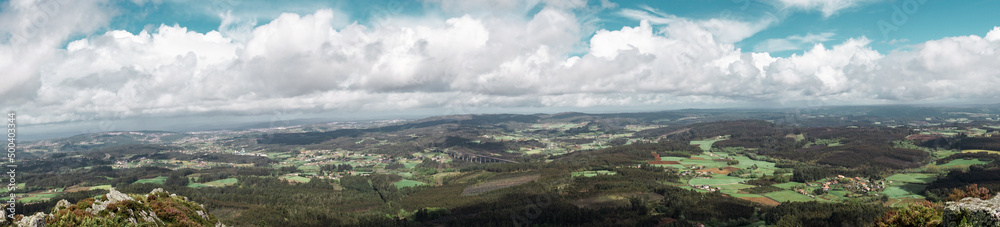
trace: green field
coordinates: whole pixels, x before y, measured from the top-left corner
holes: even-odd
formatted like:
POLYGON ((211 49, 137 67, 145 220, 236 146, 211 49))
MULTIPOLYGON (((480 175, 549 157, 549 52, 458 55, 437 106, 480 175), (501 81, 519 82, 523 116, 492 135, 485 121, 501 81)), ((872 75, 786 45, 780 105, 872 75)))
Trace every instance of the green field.
POLYGON ((816 197, 821 198, 823 199, 817 199, 818 201, 822 201, 835 202, 839 201, 844 198, 843 197, 843 196, 834 195, 834 194, 827 193, 828 194, 821 195, 816 197))
POLYGON ((699 155, 694 157, 705 159, 703 160, 689 159, 681 161, 680 162, 685 165, 698 165, 703 166, 707 168, 713 168, 724 167, 729 166, 725 163, 727 162, 717 161, 712 160, 721 158, 719 157, 714 157, 707 155, 699 155))
POLYGON ((299 182, 303 183, 307 183, 311 181, 311 178, 304 177, 298 176, 281 176, 280 179, 282 179, 299 182))
POLYGON ((109 190, 113 187, 110 185, 99 185, 97 186, 92 186, 91 185, 90 190, 102 189, 107 190, 109 190))
POLYGON ((746 194, 736 193, 737 190, 722 190, 722 192, 729 195, 733 197, 739 198, 754 197, 764 197, 763 195, 753 194, 746 194))
POLYGON ((667 168, 684 169, 686 168, 682 165, 678 164, 653 164, 652 166, 667 168))
POLYGON ((830 190, 829 192, 828 190, 828 195, 833 195, 839 197, 846 197, 844 196, 850 193, 850 192, 843 190, 830 190))
POLYGON ((755 187, 754 185, 740 184, 725 184, 721 185, 717 185, 717 187, 721 188, 724 190, 737 190, 742 189, 755 187))
POLYGON ((187 185, 187 187, 194 188, 213 187, 212 186, 204 184, 198 183, 191 183, 187 185))
POLYGON ((573 172, 570 174, 574 177, 580 176, 587 177, 591 177, 599 175, 614 175, 617 173, 612 171, 604 170, 599 170, 597 171, 583 171, 573 172))
POLYGON ((755 165, 759 168, 755 171, 766 174, 770 175, 774 173, 774 170, 779 169, 775 167, 775 163, 770 162, 753 160, 745 156, 735 156, 734 159, 740 162, 738 164, 733 166, 741 169, 745 169, 749 168, 754 165, 755 165))
POLYGON ((780 191, 763 194, 767 197, 774 199, 775 201, 782 202, 790 201, 795 202, 801 202, 816 201, 816 200, 805 195, 800 194, 796 192, 788 190, 784 190, 780 191))
POLYGON ((726 176, 720 175, 715 175, 711 178, 706 179, 702 178, 695 178, 688 181, 689 185, 710 185, 720 187, 723 185, 734 184, 740 184, 738 183, 746 180, 746 179, 735 177, 726 176))
POLYGON ((896 174, 888 177, 885 179, 896 182, 915 183, 926 184, 936 180, 936 174, 916 173, 910 173, 906 174, 896 174))
POLYGON ((54 197, 59 195, 61 193, 44 193, 40 194, 31 194, 25 195, 25 197, 18 200, 18 202, 25 203, 30 203, 38 201, 43 201, 48 200, 54 197))
POLYGON ((687 160, 689 159, 681 157, 665 156, 661 156, 660 159, 662 161, 682 161, 687 160))
POLYGON ((912 198, 923 199, 925 196, 920 195, 927 186, 928 183, 933 182, 937 178, 936 174, 914 173, 909 173, 905 174, 897 174, 887 177, 886 179, 894 182, 885 189, 882 193, 894 199, 901 198, 912 198))
POLYGON ((703 140, 691 141, 690 144, 693 145, 699 145, 700 148, 704 151, 708 151, 711 149, 711 145, 716 142, 719 141, 723 140, 721 139, 712 139, 710 140, 703 140))
POLYGON ((949 162, 945 164, 938 165, 938 166, 943 167, 951 167, 966 166, 978 164, 985 164, 990 163, 985 161, 981 161, 978 159, 973 159, 969 160, 963 159, 957 159, 949 162))
POLYGON ((906 183, 906 184, 895 185, 886 188, 882 193, 887 195, 891 198, 926 198, 920 194, 927 186, 923 184, 906 183))
POLYGON ((160 176, 158 177, 157 177, 149 179, 142 179, 138 180, 133 184, 144 183, 149 183, 160 184, 164 184, 164 183, 168 177, 166 176, 160 176))
POLYGON ((225 178, 227 179, 222 179, 205 183, 203 184, 216 187, 220 187, 229 186, 234 184, 238 182, 239 181, 235 178, 225 178))
POLYGON ((395 182, 394 184, 397 188, 412 187, 422 185, 426 183, 420 182, 421 181, 407 180, 405 179, 398 182, 395 182))
POLYGON ((937 157, 938 159, 947 157, 954 154, 960 153, 959 151, 955 150, 939 150, 932 152, 932 153, 936 159, 937 157))
POLYGON ((789 182, 785 183, 777 184, 773 185, 773 186, 788 190, 795 186, 800 185, 805 185, 804 183, 794 182, 789 182))
MULTIPOLYGON (((17 188, 24 188, 26 184, 24 183, 18 183, 16 184, 17 188)), ((0 187, 0 192, 7 192, 7 187, 0 187)))

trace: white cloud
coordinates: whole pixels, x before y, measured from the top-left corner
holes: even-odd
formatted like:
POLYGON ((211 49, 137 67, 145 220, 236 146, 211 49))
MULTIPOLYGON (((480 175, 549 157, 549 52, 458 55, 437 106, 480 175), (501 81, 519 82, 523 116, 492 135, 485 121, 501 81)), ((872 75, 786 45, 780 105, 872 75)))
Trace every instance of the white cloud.
POLYGON ((648 6, 642 6, 642 10, 632 9, 622 9, 618 14, 624 17, 636 20, 642 20, 654 25, 667 25, 677 23, 689 23, 700 27, 704 30, 710 32, 715 40, 725 43, 733 43, 738 42, 755 34, 767 28, 779 20, 771 15, 767 15, 754 22, 749 22, 727 19, 714 18, 702 20, 694 20, 686 18, 682 18, 672 15, 660 12, 655 9, 648 6))
POLYGON ((1000 41, 1000 27, 994 27, 985 37, 987 41, 994 42, 1000 41))
POLYGON ((786 9, 794 9, 810 11, 821 11, 825 17, 829 17, 837 13, 842 10, 851 8, 879 1, 881 0, 776 0, 779 5, 786 9))
POLYGON ((769 39, 759 43, 754 46, 754 51, 761 52, 777 52, 802 49, 808 45, 830 41, 835 34, 828 32, 817 34, 809 33, 805 35, 794 35, 780 39, 769 39))
MULTIPOLYGON (((502 15, 509 14, 524 15, 540 6, 563 10, 570 10, 587 8, 588 4, 588 0, 424 0, 424 2, 433 4, 446 12, 454 14, 487 14, 502 15)), ((597 4, 602 8, 613 8, 618 5, 606 0, 602 0, 597 4)))
MULTIPOLYGON (((753 53, 738 49, 732 44, 756 32, 756 23, 720 20, 697 20, 659 15, 651 10, 642 11, 672 21, 657 24, 645 19, 634 27, 597 31, 591 39, 574 42, 589 35, 583 18, 570 9, 547 7, 526 18, 486 15, 417 18, 395 17, 370 27, 358 24, 337 25, 338 10, 320 10, 310 14, 287 14, 243 32, 193 32, 181 26, 163 26, 136 34, 124 31, 110 31, 70 42, 64 50, 53 44, 37 59, 0 66, 0 70, 11 73, 15 85, 0 88, 0 93, 20 92, 22 99, 3 99, 5 110, 20 110, 23 122, 32 124, 97 119, 225 113, 262 114, 278 109, 304 111, 372 112, 438 109, 537 107, 621 107, 799 101, 884 102, 998 97, 1000 82, 1000 27, 982 36, 951 37, 915 45, 911 50, 884 54, 873 50, 864 36, 833 45, 821 44, 833 35, 825 33, 789 37, 784 40, 813 44, 807 51, 787 57, 773 57, 767 52, 753 53)), ((21 58, 8 51, 15 48, 5 44, 0 55, 6 63, 21 58)), ((85 30, 59 30, 50 37, 67 37, 85 30)), ((73 29, 101 26, 75 23, 73 29)))
POLYGON ((239 41, 245 41, 252 37, 252 31, 257 25, 257 18, 252 18, 240 17, 233 15, 232 11, 230 10, 224 13, 220 13, 219 17, 223 19, 217 30, 226 37, 239 41))
POLYGON ((65 1, 61 0, 13 0, 4 2, 3 10, 0 14, 0 52, 0 70, 4 75, 3 80, 0 84, 0 97, 4 97, 0 102, 5 106, 12 101, 27 101, 19 98, 30 95, 40 84, 39 80, 40 76, 38 71, 50 62, 60 45, 72 35, 85 34, 91 32, 108 23, 115 12, 107 7, 107 1, 98 0, 65 1), (82 21, 78 18, 89 18, 82 21))
POLYGON ((140 6, 144 6, 146 3, 150 3, 156 5, 162 4, 162 0, 129 0, 133 3, 140 6))

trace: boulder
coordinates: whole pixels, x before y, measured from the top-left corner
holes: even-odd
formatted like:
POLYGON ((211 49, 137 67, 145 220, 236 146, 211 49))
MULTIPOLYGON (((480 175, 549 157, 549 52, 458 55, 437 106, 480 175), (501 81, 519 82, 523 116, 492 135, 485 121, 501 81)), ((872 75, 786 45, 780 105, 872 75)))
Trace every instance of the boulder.
POLYGON ((988 200, 984 200, 977 198, 970 197, 954 202, 948 202, 942 218, 942 225, 950 227, 953 226, 970 226, 993 227, 1000 227, 1000 196, 995 196, 988 200))

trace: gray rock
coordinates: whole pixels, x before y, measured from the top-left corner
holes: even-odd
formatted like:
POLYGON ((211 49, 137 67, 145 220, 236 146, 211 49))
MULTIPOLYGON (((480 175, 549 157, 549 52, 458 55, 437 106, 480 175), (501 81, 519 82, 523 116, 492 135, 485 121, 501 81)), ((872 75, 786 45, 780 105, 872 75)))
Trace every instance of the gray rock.
POLYGON ((112 187, 106 195, 108 199, 108 203, 114 203, 122 201, 130 201, 134 199, 132 198, 126 194, 122 193, 118 191, 113 188, 112 187))
POLYGON ((122 201, 130 201, 135 200, 126 194, 120 192, 113 188, 112 187, 104 197, 107 197, 107 201, 95 201, 90 208, 87 209, 87 211, 93 214, 97 214, 106 208, 108 204, 116 203, 122 201))
POLYGON ((144 210, 139 212, 139 215, 142 220, 147 223, 153 223, 159 225, 161 225, 165 223, 157 216, 153 214, 149 211, 144 210))
POLYGON ((17 225, 15 226, 28 227, 45 227, 46 225, 45 220, 47 216, 47 215, 41 212, 38 212, 33 215, 24 217, 19 221, 15 223, 17 225))
POLYGON ((68 201, 64 199, 59 201, 58 201, 55 206, 56 209, 63 209, 68 208, 73 205, 68 201))
POLYGON ((202 219, 206 219, 207 221, 208 217, 203 211, 199 210, 195 212, 197 213, 195 214, 198 214, 202 219))
POLYGON ((1000 196, 996 196, 988 200, 984 200, 977 198, 965 198, 959 201, 953 202, 948 202, 942 218, 942 226, 989 226, 1000 227, 1000 196))

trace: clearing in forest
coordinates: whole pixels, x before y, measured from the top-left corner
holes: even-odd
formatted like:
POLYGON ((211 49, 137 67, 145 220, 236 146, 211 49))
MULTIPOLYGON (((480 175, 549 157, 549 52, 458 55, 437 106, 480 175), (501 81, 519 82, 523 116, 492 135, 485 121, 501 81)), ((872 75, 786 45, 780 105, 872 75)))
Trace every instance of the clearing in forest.
POLYGON ((488 192, 499 189, 516 186, 536 180, 541 176, 539 175, 531 175, 529 176, 515 177, 497 180, 493 180, 467 187, 463 190, 462 195, 476 195, 488 192))
POLYGON ((766 197, 761 197, 739 197, 738 198, 762 204, 767 205, 775 206, 780 205, 780 202, 776 201, 773 199, 766 197))

